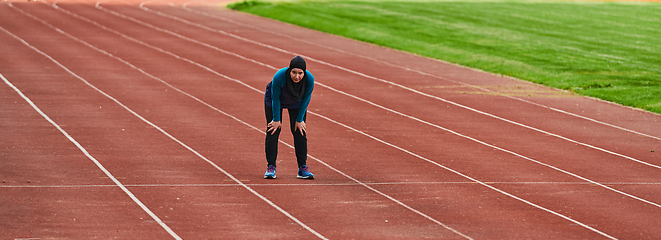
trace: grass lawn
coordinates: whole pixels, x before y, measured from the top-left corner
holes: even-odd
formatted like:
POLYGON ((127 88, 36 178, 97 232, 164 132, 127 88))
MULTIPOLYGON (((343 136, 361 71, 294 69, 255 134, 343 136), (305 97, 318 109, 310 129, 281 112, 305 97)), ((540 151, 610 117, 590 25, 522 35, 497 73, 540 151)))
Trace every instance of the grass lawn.
POLYGON ((229 5, 230 8, 326 32, 492 72, 510 76, 654 112, 661 113, 661 3, 623 2, 607 2, 468 0, 452 1, 430 0, 426 1, 362 0, 262 1, 244 1, 229 5))

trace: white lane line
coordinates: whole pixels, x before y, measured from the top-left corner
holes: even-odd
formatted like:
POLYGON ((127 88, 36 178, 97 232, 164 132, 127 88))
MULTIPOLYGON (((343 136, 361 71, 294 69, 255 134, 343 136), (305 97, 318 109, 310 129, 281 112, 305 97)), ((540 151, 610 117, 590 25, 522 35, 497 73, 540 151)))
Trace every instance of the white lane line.
MULTIPOLYGON (((33 102, 0 73, 0 78, 9 86, 13 89, 43 117, 63 134, 68 139, 86 156, 101 170, 119 187, 144 211, 150 216, 175 239, 182 239, 177 234, 146 206, 129 190, 118 180, 99 162, 82 146, 55 122, 42 111, 41 111, 37 105, 33 102)), ((0 29, 23 43, 34 50, 52 60, 49 56, 30 45, 26 42, 9 32, 0 25, 0 29)))
MULTIPOLYGON (((277 205, 248 186, 243 183, 228 172, 221 168, 213 162, 173 136, 158 126, 149 121, 113 97, 104 92, 70 70, 48 55, 28 44, 27 42, 1 28, 6 32, 49 59, 93 89, 105 96, 141 120, 162 133, 168 137, 193 153, 208 163, 247 190, 270 205, 295 222, 316 236, 321 239, 328 239, 317 232, 277 205)), ((9 3, 12 8, 25 15, 53 29, 62 34, 75 40, 76 38, 38 18, 13 6, 9 3)), ((181 239, 171 231, 168 226, 167 230, 176 238, 181 239)), ((162 222, 154 215, 155 220, 162 222)), ((163 222, 162 226, 167 227, 163 222)))
MULTIPOLYGON (((261 129, 251 125, 234 116, 224 112, 217 108, 177 88, 163 80, 152 75, 124 60, 95 47, 92 45, 70 35, 65 34, 71 38, 124 63, 148 76, 189 97, 220 113, 237 121, 261 133, 264 133, 261 129)), ((467 239, 473 239, 468 236, 415 209, 375 189, 370 187, 356 179, 334 168, 322 161, 310 155, 307 155, 311 158, 334 170, 340 174, 369 189, 380 195, 381 195, 406 208, 439 225, 467 239)), ((103 26, 103 27, 102 28, 117 34, 125 38, 149 47, 167 54, 181 60, 191 63, 224 78, 238 83, 262 94, 264 93, 260 90, 252 87, 240 81, 218 73, 207 67, 192 61, 173 54, 122 34, 103 26)), ((75 17, 98 26, 102 26, 95 22, 61 8, 56 8, 75 17)), ((278 141, 293 149, 293 146, 281 140, 278 141)), ((246 184, 240 183, 244 186, 248 186, 246 184)))
MULTIPOLYGON (((124 184, 125 187, 236 187, 241 185, 235 183, 217 184, 200 184, 191 183, 189 184, 124 184)), ((375 186, 400 185, 467 185, 480 184, 477 182, 463 181, 465 182, 373 182, 365 183, 366 185, 375 186)), ((290 183, 257 183, 253 184, 249 183, 245 183, 245 185, 254 187, 267 186, 289 186, 293 187, 306 186, 363 186, 360 184, 354 182, 352 183, 306 183, 302 184, 290 183)), ((495 185, 527 185, 534 186, 563 185, 586 186, 595 186, 594 184, 583 182, 485 182, 486 184, 495 185)), ((100 187, 116 187, 116 185, 90 184, 89 185, 79 184, 77 185, 0 185, 0 188, 77 188, 100 187)), ((654 187, 661 186, 661 182, 604 182, 605 185, 642 186, 652 186, 654 187)))
MULTIPOLYGON (((209 31, 232 37, 237 39, 288 54, 293 55, 299 55, 316 62, 328 66, 348 72, 362 77, 374 80, 404 89, 417 94, 441 101, 470 111, 487 116, 512 124, 535 131, 577 144, 623 158, 649 166, 654 168, 661 169, 661 166, 656 165, 622 154, 571 139, 554 133, 549 132, 523 124, 460 104, 443 98, 422 92, 406 86, 383 79, 372 76, 356 71, 340 66, 329 63, 307 56, 286 50, 270 45, 249 39, 241 37, 237 35, 220 30, 212 28, 177 17, 147 8, 141 5, 140 8, 147 12, 178 21, 209 31)), ((142 25, 150 27, 163 32, 170 33, 190 41, 187 37, 157 27, 133 18, 127 16, 123 17, 142 25)), ((205 46, 209 45, 195 40, 194 42, 205 46)), ((216 46, 211 48, 218 49, 216 46)), ((232 55, 237 55, 233 53, 232 55)))
MULTIPOLYGON (((508 153, 510 154, 552 169, 591 183, 602 187, 606 189, 661 208, 661 205, 653 202, 609 187, 592 180, 570 172, 517 153, 482 141, 477 139, 429 122, 420 119, 394 110, 377 104, 353 95, 332 88, 317 81, 315 83, 334 91, 385 110, 413 120, 442 130, 491 148, 508 153)), ((137 23, 154 29, 159 31, 167 33, 194 43, 205 45, 205 44, 193 39, 181 35, 165 29, 163 29, 113 11, 108 9, 103 8, 99 5, 97 5, 98 8, 112 14, 137 23)), ((179 56, 166 52, 166 53, 201 67, 213 73, 241 84, 261 93, 262 91, 248 85, 239 80, 233 79, 218 73, 205 66, 187 59, 180 58, 179 56)), ((364 134, 364 133, 326 117, 309 111, 312 115, 317 115, 323 118, 364 134)), ((260 65, 268 67, 272 69, 278 69, 270 65, 261 63, 260 65)), ((251 62, 256 62, 258 60, 250 59, 251 62)), ((419 155, 411 153, 414 157, 419 155)), ((378 139, 370 135, 370 138, 378 139)), ((428 161, 424 157, 423 160, 428 161)), ((152 48, 156 48, 150 45, 152 48)))
MULTIPOLYGON (((440 224, 447 229, 449 229, 467 238, 470 238, 464 235, 432 218, 387 195, 348 175, 318 159, 310 155, 307 155, 312 159, 313 159, 335 171, 348 178, 375 192, 428 219, 438 224, 440 224)), ((579 222, 570 218, 529 202, 498 189, 499 192, 523 202, 551 213, 573 222, 578 225, 588 228, 590 230, 606 236, 611 237, 585 224, 579 222)), ((176 88, 169 84, 165 83, 172 88, 192 98, 211 108, 224 114, 262 133, 262 130, 246 123, 233 116, 229 115, 183 91, 176 88)), ((410 154, 411 152, 404 150, 393 145, 347 126, 323 116, 310 111, 310 113, 360 133, 392 147, 393 146, 410 154)), ((218 75, 231 81, 239 83, 246 86, 246 84, 236 79, 231 78, 227 76, 219 74, 205 66, 186 59, 190 63, 197 65, 206 70, 218 75)), ((132 41, 148 46, 153 49, 159 49, 155 47, 134 39, 132 41)), ((475 179, 469 178, 471 180, 482 185, 486 185, 490 188, 495 189, 494 187, 488 186, 488 184, 477 181, 475 179)), ((179 59, 185 60, 178 56, 163 50, 159 50, 168 54, 176 56, 179 59)), ((249 88, 262 94, 263 92, 255 88, 249 88)), ((279 141, 291 148, 295 148, 294 147, 282 141, 279 141)), ((117 33, 128 39, 132 39, 124 34, 117 33)), ((467 177, 467 176, 459 173, 460 176, 467 177)), ((449 169, 441 165, 434 163, 444 168, 449 169)), ((89 19, 85 21, 94 22, 89 19)), ((451 170, 453 172, 458 173, 457 171, 451 170)), ((164 80, 156 79, 162 82, 164 80)), ((87 19, 85 18, 79 17, 82 19, 87 19)), ((430 160, 426 159, 424 160, 428 161, 430 160)))
MULTIPOLYGON (((496 91, 462 82, 448 78, 421 71, 384 61, 374 58, 346 51, 314 42, 308 41, 304 39, 292 37, 292 36, 272 31, 255 26, 235 21, 231 19, 208 13, 190 8, 186 5, 190 3, 185 3, 181 6, 184 10, 204 16, 220 20, 267 33, 290 39, 290 40, 300 42, 338 52, 356 57, 358 57, 396 68, 443 80, 454 83, 493 93, 497 93, 496 91)), ((551 110, 596 123, 646 137, 658 140, 661 140, 661 137, 659 137, 639 132, 612 124, 604 122, 560 109, 548 106, 517 97, 506 95, 501 95, 501 96, 527 103, 551 110)), ((454 64, 440 60, 437 60, 445 63, 455 65, 466 69, 467 67, 454 64)), ((196 1, 199 2, 207 2, 205 1, 196 1)), ((171 4, 172 7, 175 4, 171 4)))

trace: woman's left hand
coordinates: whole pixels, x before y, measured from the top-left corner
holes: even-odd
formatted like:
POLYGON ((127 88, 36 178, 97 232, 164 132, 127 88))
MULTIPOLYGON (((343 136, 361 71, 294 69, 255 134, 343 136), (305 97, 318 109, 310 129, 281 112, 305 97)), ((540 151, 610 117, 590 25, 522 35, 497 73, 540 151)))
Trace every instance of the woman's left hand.
POLYGON ((306 135, 307 134, 306 130, 306 126, 305 122, 296 122, 295 125, 295 131, 298 130, 300 130, 302 135, 306 135))

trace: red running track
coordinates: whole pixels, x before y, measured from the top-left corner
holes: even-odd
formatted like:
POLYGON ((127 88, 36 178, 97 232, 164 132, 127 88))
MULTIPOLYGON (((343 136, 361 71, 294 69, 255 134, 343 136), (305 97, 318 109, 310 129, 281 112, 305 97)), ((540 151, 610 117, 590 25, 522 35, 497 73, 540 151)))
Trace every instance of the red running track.
POLYGON ((523 82, 301 28, 225 9, 219 3, 203 2, 93 2, 4 2, 0 3, 0 113, 0 238, 5 239, 88 239, 92 238, 157 239, 439 239, 653 239, 661 236, 661 116, 523 82), (264 120, 262 92, 275 70, 285 66, 295 54, 304 56, 317 81, 309 113, 309 165, 316 178, 310 181, 297 179, 291 136, 283 134, 276 180, 262 180, 266 165, 263 154, 264 120))

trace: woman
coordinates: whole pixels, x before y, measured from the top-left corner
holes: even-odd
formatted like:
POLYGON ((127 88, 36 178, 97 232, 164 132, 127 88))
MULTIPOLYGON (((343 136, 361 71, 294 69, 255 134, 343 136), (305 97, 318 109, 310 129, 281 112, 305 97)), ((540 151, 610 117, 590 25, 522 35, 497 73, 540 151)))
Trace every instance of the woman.
POLYGON ((309 104, 314 86, 314 78, 312 74, 306 70, 306 62, 302 57, 296 56, 291 60, 288 68, 282 68, 275 73, 272 80, 267 86, 264 99, 267 124, 265 147, 267 162, 267 170, 264 176, 265 179, 272 179, 276 178, 276 161, 278 150, 278 142, 282 121, 281 116, 284 108, 288 109, 291 131, 294 137, 294 143, 296 156, 299 167, 297 177, 304 179, 313 179, 314 175, 309 171, 306 164, 307 154, 306 111, 309 104))

